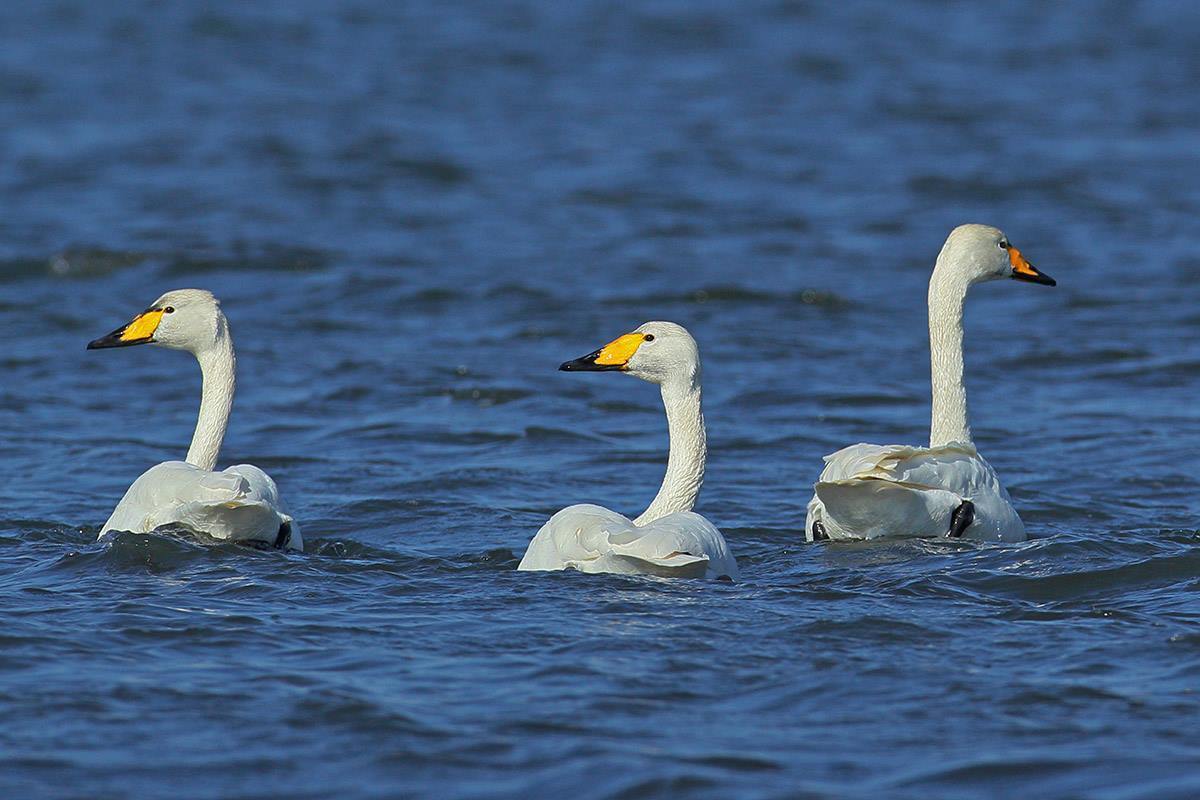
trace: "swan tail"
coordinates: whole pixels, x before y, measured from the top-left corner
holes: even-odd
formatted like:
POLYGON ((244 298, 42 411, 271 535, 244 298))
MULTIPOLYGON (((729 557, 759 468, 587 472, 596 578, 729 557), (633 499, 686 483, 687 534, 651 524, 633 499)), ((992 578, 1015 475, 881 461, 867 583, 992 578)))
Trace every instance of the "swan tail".
POLYGON ((824 539, 869 539, 886 536, 930 537, 947 536, 954 513, 963 503, 963 498, 948 490, 919 486, 881 479, 850 479, 818 482, 815 487, 815 497, 810 504, 806 539, 818 538, 814 531, 824 533, 824 539))
POLYGON ((269 504, 253 500, 232 499, 223 502, 213 503, 194 501, 180 506, 177 513, 179 523, 219 539, 234 541, 256 542, 274 545, 279 538, 281 529, 288 528, 289 538, 298 537, 298 530, 290 516, 280 513, 269 504))
POLYGON ((614 556, 637 564, 649 573, 667 576, 704 576, 714 571, 735 578, 736 567, 725 563, 731 561, 723 538, 714 526, 704 518, 691 512, 678 512, 657 519, 640 528, 634 528, 622 535, 610 536, 609 549, 614 556))
POLYGON ((637 573, 657 575, 663 577, 705 577, 710 560, 708 556, 698 556, 690 553, 676 552, 661 556, 652 554, 636 552, 636 548, 629 548, 614 546, 611 551, 614 558, 627 562, 637 573))

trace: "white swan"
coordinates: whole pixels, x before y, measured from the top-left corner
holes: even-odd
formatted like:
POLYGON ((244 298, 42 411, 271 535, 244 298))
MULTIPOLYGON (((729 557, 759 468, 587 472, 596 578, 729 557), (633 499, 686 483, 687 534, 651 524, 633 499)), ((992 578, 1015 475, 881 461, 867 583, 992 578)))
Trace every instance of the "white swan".
POLYGON ((670 448, 667 469, 661 488, 649 507, 635 520, 594 504, 573 505, 558 512, 541 528, 530 543, 518 570, 555 570, 572 569, 592 573, 647 574, 672 577, 738 578, 737 566, 720 532, 706 519, 692 511, 703 480, 706 457, 706 437, 701 408, 700 365, 697 344, 685 328, 670 322, 648 322, 591 354, 560 365, 562 371, 621 371, 660 385, 668 422, 670 448))
POLYGON ((219 539, 303 550, 299 525, 283 509, 275 483, 263 470, 251 465, 236 465, 219 472, 214 470, 229 419, 235 384, 235 358, 228 323, 213 295, 206 290, 187 289, 168 292, 124 326, 88 344, 88 349, 120 347, 150 343, 193 353, 200 365, 203 381, 198 423, 185 461, 167 461, 150 468, 131 485, 104 526, 99 536, 111 531, 149 532, 167 525, 181 525, 219 539))
POLYGON ((884 536, 951 537, 1008 542, 1025 540, 1025 528, 993 468, 976 452, 969 427, 963 373, 963 310, 968 288, 977 283, 1006 277, 1054 287, 1055 281, 1033 267, 996 227, 968 223, 952 230, 939 255, 929 285, 928 302, 932 375, 932 421, 929 447, 852 445, 825 458, 826 464, 807 509, 806 539, 870 539, 884 536))

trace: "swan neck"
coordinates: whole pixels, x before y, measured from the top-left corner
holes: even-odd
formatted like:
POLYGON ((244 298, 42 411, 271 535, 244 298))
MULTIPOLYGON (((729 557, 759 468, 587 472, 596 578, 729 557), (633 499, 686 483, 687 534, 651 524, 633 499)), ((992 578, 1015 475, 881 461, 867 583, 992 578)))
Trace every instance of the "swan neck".
POLYGON ((706 434, 701 408, 701 392, 697 381, 662 383, 661 390, 669 429, 669 454, 666 472, 658 493, 647 509, 633 522, 637 525, 644 525, 672 513, 692 510, 695 504, 703 481, 706 458, 706 434))
POLYGON ((227 323, 223 316, 219 319, 216 335, 211 343, 195 353, 202 372, 202 395, 197 423, 191 444, 186 458, 187 462, 204 470, 211 471, 215 469, 219 453, 227 428, 232 405, 235 386, 236 361, 227 323))
POLYGON ((972 439, 968 418, 966 391, 964 382, 963 323, 964 307, 969 281, 939 262, 930 281, 928 301, 932 388, 932 410, 930 447, 939 447, 953 442, 970 443, 972 439))

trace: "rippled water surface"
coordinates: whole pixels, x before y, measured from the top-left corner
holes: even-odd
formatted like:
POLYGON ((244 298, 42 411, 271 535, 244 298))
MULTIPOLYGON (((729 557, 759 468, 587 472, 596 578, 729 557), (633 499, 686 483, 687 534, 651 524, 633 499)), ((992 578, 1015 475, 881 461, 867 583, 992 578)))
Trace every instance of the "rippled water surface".
POLYGON ((0 6, 0 464, 0 603, 0 792, 6 797, 1106 798, 1190 798, 1200 795, 1200 594, 1197 244, 1200 240, 1200 13, 1183 3, 655 2, 362 3, 16 3, 0 6), (1000 283, 977 288, 968 307, 967 373, 978 445, 1004 477, 1034 539, 1014 547, 926 543, 804 545, 804 507, 824 453, 858 440, 920 443, 929 431, 925 282, 946 232, 965 220, 998 224, 1059 288, 1000 283), (723 529, 742 567, 740 584, 514 571, 525 544, 551 512, 580 501, 637 513, 653 496, 665 462, 666 427, 655 388, 619 375, 565 375, 554 368, 650 318, 687 324, 702 346, 711 461, 699 509, 723 529), (305 553, 259 552, 168 535, 95 536, 125 487, 151 463, 184 455, 198 403, 199 371, 186 355, 150 347, 85 353, 84 346, 172 287, 208 287, 224 300, 239 356, 239 391, 222 463, 256 462, 274 475, 305 530, 305 553))

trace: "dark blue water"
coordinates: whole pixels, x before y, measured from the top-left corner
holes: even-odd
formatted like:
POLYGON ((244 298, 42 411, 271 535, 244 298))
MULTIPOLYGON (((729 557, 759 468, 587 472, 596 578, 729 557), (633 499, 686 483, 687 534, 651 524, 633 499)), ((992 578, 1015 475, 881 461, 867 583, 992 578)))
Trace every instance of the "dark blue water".
POLYGON ((7 797, 1104 798, 1188 798, 1200 795, 1200 469, 1198 276, 1200 272, 1200 11, 1179 2, 728 2, 359 3, 18 2, 0 6, 0 604, 0 793, 7 797), (929 434, 925 283, 945 233, 967 220, 997 224, 1060 287, 980 286, 968 307, 968 380, 978 444, 1006 481, 1034 539, 1022 545, 803 545, 804 507, 825 453, 858 440, 919 443, 929 434), (711 465, 699 509, 722 528, 742 567, 740 584, 514 572, 527 540, 557 508, 590 500, 636 514, 654 495, 665 461, 665 426, 655 388, 618 375, 561 375, 554 367, 651 318, 687 324, 703 351, 711 465), (126 486, 148 465, 184 454, 198 404, 199 372, 187 356, 150 347, 88 354, 83 347, 172 287, 208 287, 224 300, 239 356, 240 387, 222 463, 253 462, 273 473, 304 529, 306 553, 259 552, 150 534, 94 538, 126 486))

